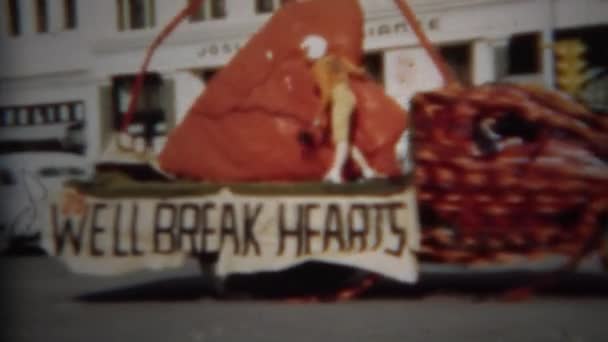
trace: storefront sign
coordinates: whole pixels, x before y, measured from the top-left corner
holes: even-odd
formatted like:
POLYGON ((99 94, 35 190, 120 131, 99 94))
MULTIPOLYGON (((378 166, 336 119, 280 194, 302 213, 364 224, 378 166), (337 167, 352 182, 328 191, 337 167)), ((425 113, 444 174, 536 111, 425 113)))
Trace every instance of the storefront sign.
MULTIPOLYGON (((365 26, 364 33, 366 38, 385 37, 391 36, 397 34, 412 33, 410 26, 400 16, 393 19, 369 22, 365 26)), ((246 40, 240 40, 236 41, 218 41, 207 44, 198 50, 197 55, 200 58, 225 58, 233 55, 245 44, 246 40)), ((440 30, 440 17, 433 17, 421 18, 421 24, 425 31, 430 32, 440 30)))
MULTIPOLYGON (((374 37, 380 37, 406 33, 413 33, 413 31, 403 18, 399 17, 395 19, 378 21, 367 23, 365 26, 365 34, 367 38, 374 37)), ((439 17, 420 18, 420 24, 426 32, 439 31, 441 22, 439 17)))
POLYGON ((202 47, 197 53, 198 57, 202 58, 209 57, 223 57, 232 56, 242 46, 242 42, 214 42, 202 47))

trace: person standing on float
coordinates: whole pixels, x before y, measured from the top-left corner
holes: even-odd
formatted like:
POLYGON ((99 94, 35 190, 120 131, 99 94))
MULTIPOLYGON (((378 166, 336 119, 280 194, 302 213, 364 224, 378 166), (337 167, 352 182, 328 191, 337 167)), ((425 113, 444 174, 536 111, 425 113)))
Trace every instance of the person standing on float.
POLYGON ((332 138, 335 149, 332 165, 324 177, 325 181, 337 183, 342 183, 342 170, 350 154, 361 170, 364 178, 371 178, 377 176, 377 172, 370 167, 360 150, 355 146, 350 147, 350 130, 352 113, 356 107, 356 98, 349 84, 349 77, 365 77, 366 73, 364 69, 356 66, 345 57, 333 55, 325 55, 325 49, 314 48, 325 41, 320 37, 311 37, 301 46, 307 51, 309 59, 313 60, 312 72, 320 92, 322 107, 315 120, 315 125, 319 126, 323 122, 321 118, 331 103, 331 122, 332 138))

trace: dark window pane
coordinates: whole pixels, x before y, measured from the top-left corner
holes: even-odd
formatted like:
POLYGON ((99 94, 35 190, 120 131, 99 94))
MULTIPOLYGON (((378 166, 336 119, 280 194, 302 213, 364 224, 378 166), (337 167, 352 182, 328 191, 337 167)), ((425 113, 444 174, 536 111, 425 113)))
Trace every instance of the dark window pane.
POLYGON ((509 49, 508 53, 509 57, 508 68, 508 74, 513 75, 531 74, 538 73, 540 68, 540 52, 539 35, 535 33, 530 34, 525 34, 513 36, 509 42, 509 49))
POLYGON ((225 0, 212 0, 211 6, 212 5, 211 11, 212 13, 212 18, 223 18, 227 15, 226 14, 225 0))
POLYGON ((41 33, 48 32, 48 22, 47 1, 45 0, 37 0, 36 3, 36 28, 37 32, 41 33))
POLYGON ((64 0, 63 5, 64 3, 64 28, 67 29, 75 29, 77 25, 77 19, 76 0, 64 0))
POLYGON ((373 79, 380 83, 383 83, 384 76, 384 72, 383 53, 381 52, 372 52, 374 53, 369 53, 365 55, 363 61, 365 68, 369 75, 372 75, 373 79))
POLYGON ((145 7, 144 0, 129 0, 130 28, 135 29, 145 28, 145 7))
POLYGON ((465 84, 471 84, 471 57, 470 44, 468 43, 462 44, 452 45, 440 47, 440 53, 444 58, 458 79, 465 84))
POLYGON ((211 81, 211 80, 219 70, 220 69, 207 69, 203 71, 201 75, 204 82, 206 84, 211 81))
POLYGON ((259 13, 268 13, 274 11, 273 0, 257 0, 256 3, 256 12, 259 13))
POLYGON ((16 183, 15 177, 13 175, 10 170, 2 169, 0 171, 0 185, 15 185, 16 183))
POLYGON ((116 1, 117 17, 117 27, 119 31, 123 31, 125 28, 125 14, 123 9, 124 1, 127 1, 125 0, 118 0, 116 1))
POLYGON ((16 0, 8 0, 9 22, 9 35, 16 36, 21 34, 21 30, 20 11, 19 5, 16 0))

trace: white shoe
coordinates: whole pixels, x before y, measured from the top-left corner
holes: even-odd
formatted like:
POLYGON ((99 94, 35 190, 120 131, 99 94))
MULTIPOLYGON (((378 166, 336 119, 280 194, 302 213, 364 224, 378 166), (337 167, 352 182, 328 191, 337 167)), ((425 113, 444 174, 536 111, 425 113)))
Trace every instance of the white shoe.
POLYGON ((341 184, 343 181, 341 176, 341 172, 339 172, 339 169, 332 169, 325 175, 324 180, 326 182, 334 183, 337 184, 341 184))
POLYGON ((378 177, 378 173, 374 170, 370 168, 365 168, 367 169, 363 169, 362 172, 363 176, 365 179, 376 178, 378 177))

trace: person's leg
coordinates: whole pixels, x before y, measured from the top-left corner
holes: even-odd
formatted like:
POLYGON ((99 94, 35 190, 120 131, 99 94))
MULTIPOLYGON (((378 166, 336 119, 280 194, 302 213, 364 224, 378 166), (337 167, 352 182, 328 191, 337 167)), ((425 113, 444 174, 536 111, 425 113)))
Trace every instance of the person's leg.
POLYGON ((330 169, 326 174, 324 178, 325 181, 336 183, 342 183, 342 170, 348 156, 348 141, 344 141, 336 144, 334 154, 334 159, 332 165, 330 169))
POLYGON ((337 84, 332 91, 332 111, 331 115, 332 125, 332 136, 335 148, 334 159, 331 167, 324 177, 324 180, 336 183, 342 182, 342 171, 347 159, 349 155, 350 118, 356 104, 356 98, 349 88, 347 84, 337 84))
POLYGON ((377 172, 369 165, 365 157, 359 149, 355 146, 352 146, 351 152, 353 159, 360 169, 364 178, 368 179, 370 178, 374 178, 379 176, 377 172))

